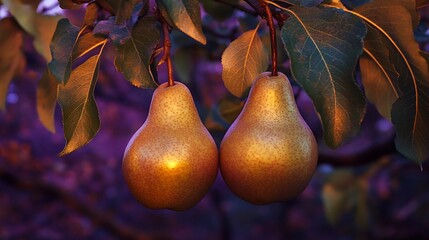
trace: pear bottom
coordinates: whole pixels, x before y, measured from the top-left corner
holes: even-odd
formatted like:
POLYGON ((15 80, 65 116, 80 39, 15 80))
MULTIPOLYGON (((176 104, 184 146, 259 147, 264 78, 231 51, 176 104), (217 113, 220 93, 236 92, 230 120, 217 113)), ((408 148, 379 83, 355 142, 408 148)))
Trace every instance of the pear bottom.
POLYGON ((246 139, 235 138, 235 136, 227 136, 222 143, 220 155, 220 168, 223 179, 231 190, 235 194, 242 199, 256 205, 262 205, 289 200, 294 198, 304 190, 310 181, 317 165, 317 151, 311 150, 316 143, 312 136, 304 137, 303 141, 284 141, 286 133, 278 132, 269 136, 260 135, 257 131, 249 131, 246 139))
POLYGON ((154 137, 152 129, 143 128, 136 133, 137 138, 133 139, 127 148, 122 165, 125 180, 133 196, 144 206, 151 209, 168 209, 178 211, 186 210, 197 204, 209 190, 216 177, 218 170, 218 155, 216 147, 213 141, 209 138, 199 137, 197 142, 194 137, 201 135, 205 135, 205 133, 195 132, 187 136, 173 132, 165 132, 157 130, 157 137, 154 137))

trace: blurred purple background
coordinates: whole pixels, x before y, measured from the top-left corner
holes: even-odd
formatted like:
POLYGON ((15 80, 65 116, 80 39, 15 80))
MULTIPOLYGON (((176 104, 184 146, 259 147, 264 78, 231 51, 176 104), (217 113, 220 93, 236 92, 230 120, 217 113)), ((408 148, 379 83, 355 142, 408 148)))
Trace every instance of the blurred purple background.
MULTIPOLYGON (((185 212, 157 211, 147 209, 137 203, 128 190, 121 173, 122 154, 129 139, 145 120, 153 90, 143 90, 132 87, 115 69, 112 62, 114 55, 113 47, 103 55, 102 69, 95 93, 100 112, 101 128, 97 136, 86 146, 64 158, 55 157, 64 146, 61 124, 61 112, 58 107, 56 113, 57 134, 50 134, 39 122, 36 110, 36 83, 40 78, 46 63, 36 54, 29 39, 26 45, 27 70, 11 84, 7 98, 7 110, 0 113, 0 239, 345 239, 429 239, 429 165, 425 163, 423 171, 415 164, 391 150, 392 128, 389 122, 381 118, 370 105, 361 131, 357 137, 336 151, 329 150, 322 144, 320 123, 307 96, 296 88, 297 101, 302 114, 317 136, 320 144, 321 157, 319 166, 309 186, 299 197, 291 201, 263 206, 254 206, 241 200, 231 193, 219 175, 211 190, 198 205, 185 212)), ((192 92, 202 118, 219 144, 226 130, 227 122, 219 118, 219 101, 232 98, 224 88, 221 77, 220 53, 229 40, 215 38, 208 33, 208 39, 216 39, 205 48, 195 45, 205 53, 204 58, 198 51, 188 51, 193 60, 190 70, 179 69, 177 79, 189 76, 186 82, 192 92)), ((427 12, 423 12, 422 28, 416 35, 424 48, 426 46, 427 12)), ((66 13, 77 22, 81 12, 66 13)), ((161 66, 159 80, 165 81, 165 69, 161 66)), ((219 29, 218 23, 206 22, 207 26, 219 29)), ((287 62, 282 67, 282 71, 290 75, 287 62)), ((192 44, 182 48, 192 48, 192 44)))

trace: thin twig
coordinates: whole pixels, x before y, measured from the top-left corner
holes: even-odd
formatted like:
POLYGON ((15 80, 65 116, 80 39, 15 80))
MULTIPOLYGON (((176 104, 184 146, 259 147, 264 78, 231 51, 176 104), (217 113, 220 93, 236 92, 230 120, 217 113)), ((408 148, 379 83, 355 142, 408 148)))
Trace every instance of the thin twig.
POLYGON ((158 15, 160 15, 161 23, 163 27, 164 39, 164 51, 163 60, 167 63, 168 77, 168 86, 172 86, 175 84, 174 81, 173 69, 172 62, 170 54, 171 46, 170 31, 169 26, 166 20, 163 18, 161 14, 158 15))
POLYGON ((265 14, 265 16, 261 16, 266 20, 269 27, 270 35, 271 46, 272 62, 272 72, 271 76, 278 76, 277 57, 277 46, 276 31, 275 27, 272 13, 270 8, 268 4, 266 4, 264 0, 259 0, 261 7, 264 8, 265 14))
POLYGON ((347 154, 320 152, 319 153, 319 164, 326 163, 331 165, 335 167, 356 166, 362 165, 374 162, 384 156, 396 153, 397 151, 395 147, 394 134, 389 137, 384 139, 380 142, 375 144, 372 144, 366 148, 359 150, 359 151, 347 154))

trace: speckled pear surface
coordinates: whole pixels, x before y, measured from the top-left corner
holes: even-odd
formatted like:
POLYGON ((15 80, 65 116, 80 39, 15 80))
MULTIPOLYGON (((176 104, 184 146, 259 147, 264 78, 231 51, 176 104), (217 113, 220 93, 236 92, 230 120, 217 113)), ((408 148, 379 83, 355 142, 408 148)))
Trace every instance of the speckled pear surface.
POLYGON ((314 172, 317 162, 317 143, 310 129, 302 118, 297 108, 291 86, 286 76, 280 72, 278 76, 273 77, 268 73, 261 73, 254 82, 243 110, 226 133, 220 147, 220 168, 223 178, 232 191, 242 199, 254 204, 265 204, 287 200, 293 198, 303 191, 308 184, 314 172))
POLYGON ((159 86, 154 92, 147 119, 139 130, 134 134, 125 151, 122 167, 124 176, 129 188, 138 201, 148 208, 159 209, 185 210, 195 205, 208 191, 217 175, 218 167, 218 151, 213 139, 201 121, 191 95, 187 87, 177 81, 176 84, 168 87, 166 83, 159 86))

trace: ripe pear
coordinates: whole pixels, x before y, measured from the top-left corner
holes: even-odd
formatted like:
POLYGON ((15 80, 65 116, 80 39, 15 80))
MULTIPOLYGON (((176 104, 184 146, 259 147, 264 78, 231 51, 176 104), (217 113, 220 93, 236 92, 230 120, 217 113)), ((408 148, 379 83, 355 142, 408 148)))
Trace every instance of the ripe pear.
POLYGON ((295 197, 306 188, 316 168, 318 155, 317 143, 311 130, 301 116, 296 105, 292 88, 287 77, 281 73, 277 76, 270 76, 270 73, 261 73, 253 83, 247 100, 241 113, 228 130, 221 143, 220 150, 220 170, 223 178, 231 190, 240 198, 254 204, 265 204, 287 200, 295 197))
POLYGON ((217 146, 210 134, 201 122, 190 92, 186 86, 176 81, 175 85, 169 86, 165 83, 160 85, 154 92, 147 119, 141 127, 130 140, 125 151, 122 165, 124 177, 129 188, 136 199, 147 208, 156 209, 169 209, 179 211, 185 210, 197 204, 208 191, 216 177, 219 163, 217 146))

